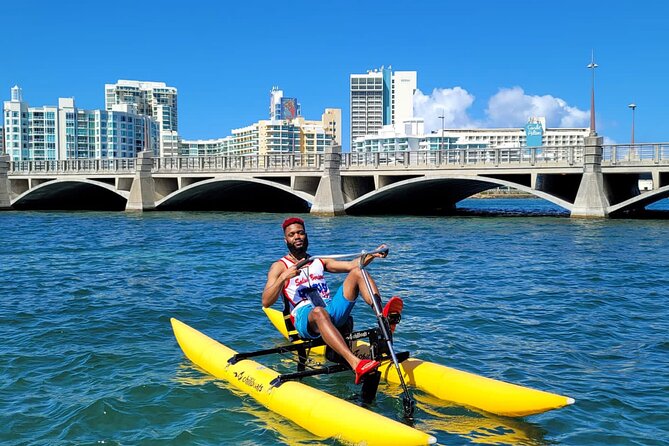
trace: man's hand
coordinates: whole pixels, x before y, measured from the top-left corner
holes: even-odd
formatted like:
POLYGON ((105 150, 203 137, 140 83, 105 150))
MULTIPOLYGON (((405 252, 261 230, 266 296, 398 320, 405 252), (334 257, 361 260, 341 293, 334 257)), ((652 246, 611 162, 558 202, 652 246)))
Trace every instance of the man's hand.
POLYGON ((278 298, 282 289, 286 281, 300 274, 300 271, 294 265, 288 268, 286 268, 282 262, 278 261, 273 264, 268 273, 268 278, 262 294, 262 303, 264 307, 268 307, 274 304, 278 298))
POLYGON ((297 266, 293 265, 292 266, 288 268, 280 275, 280 280, 281 278, 283 284, 287 280, 289 280, 299 275, 300 274, 300 270, 295 267, 297 266))
POLYGON ((388 253, 387 247, 385 244, 382 244, 374 251, 385 250, 384 252, 379 252, 372 254, 366 254, 363 260, 363 264, 366 266, 367 265, 375 258, 383 258, 387 257, 388 253))
POLYGON ((387 257, 388 253, 388 249, 386 245, 385 244, 381 244, 376 250, 386 250, 384 251, 373 255, 376 257, 383 258, 387 257))

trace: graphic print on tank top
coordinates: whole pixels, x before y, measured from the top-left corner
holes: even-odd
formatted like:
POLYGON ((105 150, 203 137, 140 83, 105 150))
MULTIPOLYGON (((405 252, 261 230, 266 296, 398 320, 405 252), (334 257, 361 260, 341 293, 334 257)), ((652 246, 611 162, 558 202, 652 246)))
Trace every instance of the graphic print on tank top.
MULTIPOLYGON (((324 278, 324 266, 321 260, 317 259, 307 266, 302 269, 299 275, 290 279, 283 290, 283 294, 289 301, 291 314, 297 305, 305 300, 309 300, 316 306, 325 306, 323 299, 330 299, 330 292, 327 284, 324 278)), ((296 263, 286 256, 280 259, 288 269, 296 263)))

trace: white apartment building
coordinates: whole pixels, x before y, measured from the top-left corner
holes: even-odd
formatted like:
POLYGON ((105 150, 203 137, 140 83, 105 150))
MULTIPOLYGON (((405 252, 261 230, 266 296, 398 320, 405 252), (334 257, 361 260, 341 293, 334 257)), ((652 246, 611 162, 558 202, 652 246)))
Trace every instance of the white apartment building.
POLYGON ((419 118, 406 121, 402 125, 384 126, 377 134, 356 138, 351 149, 352 152, 388 152, 422 150, 443 150, 469 148, 486 148, 545 147, 584 145, 584 139, 589 133, 589 128, 545 128, 545 117, 531 117, 524 128, 457 129, 438 130, 429 134, 424 133, 423 119, 419 118))
MULTIPOLYGON (((541 142, 538 144, 528 143, 528 139, 525 128, 493 128, 489 129, 446 129, 443 134, 444 138, 457 141, 457 144, 482 144, 489 148, 500 147, 525 147, 554 146, 566 146, 583 145, 585 136, 586 138, 590 131, 588 128, 546 128, 541 138, 541 142)), ((441 136, 441 130, 429 136, 434 145, 441 136)))
POLYGON ((397 71, 392 74, 391 103, 391 124, 401 124, 406 121, 413 119, 413 97, 417 87, 417 71, 397 71))
POLYGON ((6 150, 12 160, 59 160, 81 158, 109 159, 114 158, 134 158, 139 151, 150 150, 157 155, 159 148, 159 127, 157 122, 150 117, 138 115, 129 106, 115 106, 113 110, 80 110, 76 108, 72 98, 59 98, 58 106, 31 107, 23 99, 21 89, 16 86, 12 88, 11 101, 5 101, 3 109, 6 131, 6 150))
POLYGON ((407 130, 401 126, 390 125, 386 125, 374 135, 370 135, 358 138, 354 142, 350 152, 359 153, 392 152, 417 151, 422 149, 421 143, 426 139, 422 133, 415 133, 407 130))
MULTIPOLYGON (((5 134, 5 149, 11 160, 15 160, 30 159, 30 154, 28 144, 28 104, 23 101, 22 92, 21 88, 16 85, 11 89, 11 97, 10 101, 5 101, 3 106, 5 134)), ((50 116, 51 120, 55 120, 55 117, 50 116)))
POLYGON ((231 153, 231 147, 234 140, 233 136, 228 136, 223 138, 200 140, 181 140, 180 145, 179 152, 181 156, 195 157, 225 155, 231 153))
POLYGON ((350 123, 351 147, 357 138, 375 134, 385 125, 400 124, 406 120, 413 118, 413 96, 417 87, 417 71, 401 71, 393 72, 391 67, 381 67, 380 69, 370 70, 365 74, 350 74, 350 123))
POLYGON ((177 156, 179 152, 178 119, 177 88, 168 86, 163 82, 157 82, 126 80, 120 80, 115 84, 105 84, 105 110, 112 110, 112 105, 127 104, 134 106, 139 114, 146 115, 154 118, 160 124, 160 156, 177 156))

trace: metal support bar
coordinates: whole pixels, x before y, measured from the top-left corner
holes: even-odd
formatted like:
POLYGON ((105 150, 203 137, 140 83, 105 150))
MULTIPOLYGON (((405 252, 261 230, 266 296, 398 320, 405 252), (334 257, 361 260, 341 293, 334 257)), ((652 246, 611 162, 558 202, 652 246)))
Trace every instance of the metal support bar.
POLYGON ((349 370, 352 370, 348 364, 334 364, 336 365, 326 366, 321 368, 290 373, 280 375, 270 382, 270 386, 277 387, 288 381, 297 380, 305 377, 337 373, 349 370))
MULTIPOLYGON (((301 379, 306 377, 338 373, 351 370, 350 366, 345 363, 341 364, 336 364, 313 369, 283 374, 280 375, 270 382, 271 386, 277 387, 286 382, 301 379)), ((397 354, 397 357, 401 362, 409 358, 410 354, 409 352, 401 352, 397 354)), ((391 360, 391 356, 384 355, 375 359, 381 362, 391 360)))
MULTIPOLYGON (((281 346, 273 348, 260 350, 249 352, 243 352, 233 355, 228 361, 229 364, 235 364, 241 360, 256 357, 264 356, 272 354, 293 352, 301 350, 305 350, 325 345, 323 338, 317 338, 319 339, 310 340, 298 343, 281 346)), ((356 331, 344 337, 347 342, 351 342, 357 340, 370 337, 371 333, 377 329, 369 329, 365 330, 356 331)))

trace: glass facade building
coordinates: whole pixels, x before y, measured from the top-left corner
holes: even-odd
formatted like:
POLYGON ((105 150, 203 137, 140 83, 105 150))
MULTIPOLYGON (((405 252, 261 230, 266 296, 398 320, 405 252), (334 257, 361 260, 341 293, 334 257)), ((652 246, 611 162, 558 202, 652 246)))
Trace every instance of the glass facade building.
POLYGON ((149 116, 159 123, 160 133, 160 156, 175 156, 179 154, 178 113, 177 88, 168 86, 162 82, 155 82, 128 80, 120 80, 115 84, 105 84, 105 109, 111 111, 115 105, 126 105, 134 108, 137 114, 149 116))
POLYGON ((134 158, 139 151, 150 150, 157 156, 159 149, 159 125, 154 119, 131 112, 127 109, 105 110, 81 110, 76 108, 72 98, 60 98, 57 106, 30 107, 23 99, 17 86, 12 91, 12 100, 4 102, 3 110, 7 131, 7 152, 12 160, 55 160, 80 158, 93 159, 134 158))

